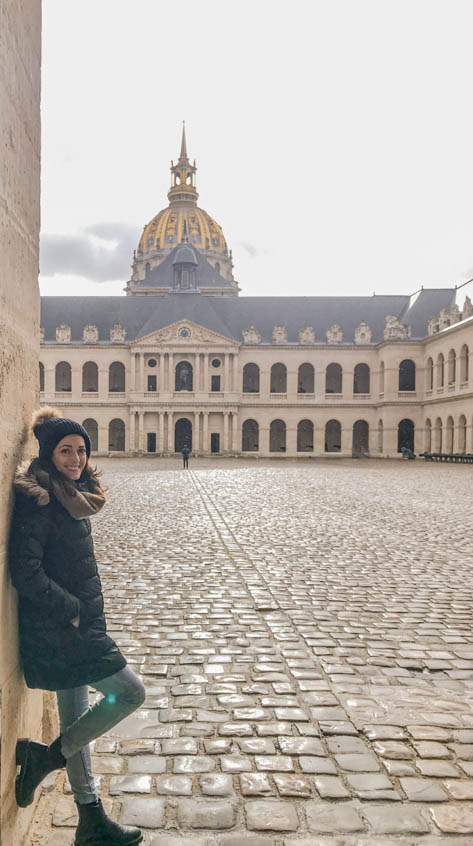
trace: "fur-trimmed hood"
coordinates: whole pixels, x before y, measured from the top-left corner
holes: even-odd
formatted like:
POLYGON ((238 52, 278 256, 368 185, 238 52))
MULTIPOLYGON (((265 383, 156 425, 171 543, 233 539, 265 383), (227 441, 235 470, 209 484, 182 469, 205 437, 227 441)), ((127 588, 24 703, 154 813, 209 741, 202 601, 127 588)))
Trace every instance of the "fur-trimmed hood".
POLYGON ((37 458, 32 461, 26 460, 19 465, 15 473, 13 482, 15 490, 24 495, 33 498, 38 506, 45 506, 49 504, 50 500, 51 481, 49 475, 41 466, 37 458))

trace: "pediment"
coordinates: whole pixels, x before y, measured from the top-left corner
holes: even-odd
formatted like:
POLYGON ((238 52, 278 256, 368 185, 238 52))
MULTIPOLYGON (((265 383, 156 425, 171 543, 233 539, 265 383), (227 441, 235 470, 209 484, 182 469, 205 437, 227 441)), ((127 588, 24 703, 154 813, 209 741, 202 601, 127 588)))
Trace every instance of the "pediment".
POLYGON ((234 348, 238 346, 236 342, 221 334, 205 327, 190 320, 180 319, 180 320, 138 339, 133 346, 163 346, 163 345, 181 348, 191 347, 197 345, 214 345, 220 348, 223 346, 234 348))

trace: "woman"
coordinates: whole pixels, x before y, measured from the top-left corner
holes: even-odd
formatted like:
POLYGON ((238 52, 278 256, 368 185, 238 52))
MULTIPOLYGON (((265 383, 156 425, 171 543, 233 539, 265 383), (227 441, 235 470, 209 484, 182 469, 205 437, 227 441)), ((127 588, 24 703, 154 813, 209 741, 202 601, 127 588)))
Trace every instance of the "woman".
POLYGON ((145 687, 131 669, 115 643, 107 636, 102 591, 95 558, 89 517, 98 512, 105 503, 104 492, 89 462, 91 444, 86 430, 75 421, 60 417, 57 410, 43 407, 33 416, 33 431, 39 442, 39 457, 19 468, 15 476, 15 505, 10 541, 10 571, 19 599, 20 648, 27 687, 57 691, 61 735, 49 746, 23 738, 18 741, 16 755, 20 770, 16 780, 16 799, 21 808, 32 803, 35 789, 47 774, 65 766, 79 813, 79 822, 74 841, 75 846, 135 845, 143 841, 139 829, 118 825, 106 816, 97 792, 91 769, 89 742, 105 733, 144 702, 145 687), (88 685, 101 692, 104 696, 89 709, 88 685))

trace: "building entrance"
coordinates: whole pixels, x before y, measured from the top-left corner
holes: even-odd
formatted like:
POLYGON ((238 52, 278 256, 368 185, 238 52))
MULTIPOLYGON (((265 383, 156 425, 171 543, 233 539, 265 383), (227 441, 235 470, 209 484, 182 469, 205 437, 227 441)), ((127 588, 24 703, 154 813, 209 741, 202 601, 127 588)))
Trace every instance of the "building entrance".
POLYGON ((181 452, 184 446, 188 446, 190 451, 192 451, 192 424, 187 418, 180 418, 175 425, 175 443, 174 448, 175 452, 181 452))
POLYGON ((220 451, 220 434, 218 433, 211 433, 211 453, 219 453, 220 451))

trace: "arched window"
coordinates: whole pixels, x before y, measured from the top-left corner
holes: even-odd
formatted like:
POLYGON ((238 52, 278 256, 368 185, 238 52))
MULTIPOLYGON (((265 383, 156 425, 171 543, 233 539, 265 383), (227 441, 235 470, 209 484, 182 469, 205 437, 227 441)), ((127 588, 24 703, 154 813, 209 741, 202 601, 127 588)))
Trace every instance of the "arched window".
POLYGON ((397 451, 401 452, 404 447, 414 452, 414 424, 412 420, 408 419, 402 419, 398 426, 398 447, 397 451))
POLYGON ((298 370, 298 393, 306 393, 313 394, 315 389, 314 370, 313 365, 309 363, 303 363, 298 370))
POLYGON ((278 419, 272 421, 270 425, 270 452, 284 452, 286 449, 286 425, 283 420, 278 419))
POLYGON ((39 362, 39 372, 40 388, 40 392, 44 392, 44 385, 45 377, 44 366, 42 362, 39 362))
POLYGON ((378 423, 378 452, 381 453, 383 452, 383 444, 384 426, 383 421, 380 419, 378 423))
POLYGON ((246 452, 259 450, 259 427, 257 422, 253 419, 249 419, 244 422, 242 428, 242 451, 246 452))
POLYGON ((81 423, 86 430, 89 436, 91 443, 91 447, 92 451, 98 451, 98 425, 96 419, 88 418, 81 423))
POLYGON ((191 364, 187 361, 183 361, 178 363, 175 369, 175 391, 193 391, 193 369, 191 364))
POLYGON ((399 391, 415 391, 416 370, 414 361, 406 359, 399 364, 399 391))
POLYGON ((354 370, 354 375, 353 392, 356 394, 370 394, 370 369, 368 365, 364 363, 358 363, 354 370))
POLYGON ((109 392, 125 392, 125 367, 123 363, 119 362, 113 362, 109 368, 109 392))
POLYGON ((55 372, 55 392, 71 392, 71 365, 67 362, 61 362, 56 365, 55 372))
POLYGON ((444 386, 445 366, 444 357, 442 353, 439 353, 437 360, 437 388, 444 386))
POLYGON ((432 390, 434 385, 434 369, 433 358, 429 357, 426 364, 426 390, 432 390))
POLYGON ((425 436, 424 449, 427 453, 432 451, 432 426, 431 421, 428 417, 425 423, 425 436))
POLYGON ((325 393, 330 394, 342 394, 342 369, 340 365, 336 363, 330 363, 326 369, 326 378, 325 393))
POLYGON ((325 428, 325 452, 340 452, 341 448, 341 425, 339 421, 334 419, 327 421, 325 428))
POLYGON ((254 363, 247 363, 243 369, 243 393, 259 393, 260 387, 260 368, 254 363))
POLYGON ((380 362, 379 379, 379 392, 380 394, 384 394, 385 386, 385 367, 384 362, 380 362))
POLYGON ((285 365, 281 363, 277 363, 271 367, 270 388, 270 393, 286 393, 287 387, 287 370, 285 365))
POLYGON ((454 384, 456 380, 456 353, 454 349, 450 349, 448 357, 448 384, 454 384))
POLYGON ((465 415, 461 414, 459 419, 458 426, 458 450, 461 454, 466 452, 466 441, 467 423, 465 415))
POLYGON ((299 421, 297 429, 297 452, 313 452, 313 437, 314 427, 311 420, 306 419, 299 421))
POLYGON ((125 451, 125 423, 120 419, 116 418, 109 422, 109 451, 125 451))
POLYGON ((369 455, 369 426, 366 420, 357 420, 353 426, 352 449, 352 456, 369 455))
POLYGON ((467 383, 469 380, 469 348, 465 343, 462 347, 460 355, 460 383, 467 383))
POLYGON ((453 453, 454 439, 454 424, 453 417, 449 416, 446 423, 446 438, 445 451, 450 454, 453 453))
POLYGON ((83 365, 82 372, 82 392, 98 392, 98 368, 96 362, 88 362, 83 365))

